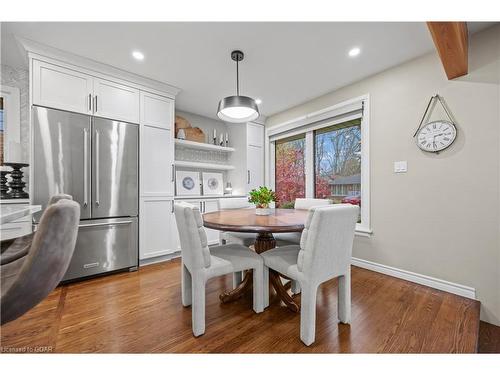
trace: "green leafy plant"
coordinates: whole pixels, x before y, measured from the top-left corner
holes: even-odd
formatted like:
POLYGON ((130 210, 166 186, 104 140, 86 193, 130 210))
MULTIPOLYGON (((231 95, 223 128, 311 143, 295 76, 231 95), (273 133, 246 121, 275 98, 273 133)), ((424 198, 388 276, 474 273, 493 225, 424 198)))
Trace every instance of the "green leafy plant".
POLYGON ((264 186, 260 186, 258 189, 254 189, 249 192, 249 197, 248 202, 256 204, 256 208, 268 208, 270 203, 276 201, 276 197, 275 192, 268 188, 264 186))

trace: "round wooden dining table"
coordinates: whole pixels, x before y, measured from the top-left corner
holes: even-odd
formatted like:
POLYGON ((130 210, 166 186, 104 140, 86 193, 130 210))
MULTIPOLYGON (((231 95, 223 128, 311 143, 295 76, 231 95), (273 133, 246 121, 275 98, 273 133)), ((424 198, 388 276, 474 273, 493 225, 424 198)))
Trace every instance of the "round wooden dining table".
MULTIPOLYGON (((224 210, 204 214, 203 217, 205 227, 222 231, 233 232, 257 233, 254 249, 259 254, 274 248, 277 244, 272 233, 300 232, 304 229, 304 225, 308 214, 308 210, 280 209, 272 209, 270 215, 261 216, 256 214, 253 208, 246 209, 224 210)), ((289 279, 271 269, 269 275, 271 284, 275 290, 278 296, 291 311, 298 312, 299 308, 287 291, 290 286, 290 282, 283 284, 280 278, 289 279)), ((241 297, 248 289, 252 287, 252 275, 251 271, 247 271, 240 285, 231 291, 227 291, 220 296, 221 301, 225 303, 233 301, 241 297)))

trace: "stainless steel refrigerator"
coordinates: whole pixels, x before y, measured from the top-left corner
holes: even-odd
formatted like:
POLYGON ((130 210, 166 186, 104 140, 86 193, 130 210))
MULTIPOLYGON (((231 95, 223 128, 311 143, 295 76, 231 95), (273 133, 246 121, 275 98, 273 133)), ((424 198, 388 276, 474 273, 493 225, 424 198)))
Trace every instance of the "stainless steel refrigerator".
MULTIPOLYGON (((77 243, 73 257, 63 281, 89 276, 122 269, 135 269, 138 263, 138 125, 63 111, 34 106, 32 112, 33 162, 31 168, 32 202, 45 207, 51 196, 58 193, 70 194, 81 205, 81 215, 77 243)), ((36 215, 34 222, 38 222, 40 215, 36 215)))

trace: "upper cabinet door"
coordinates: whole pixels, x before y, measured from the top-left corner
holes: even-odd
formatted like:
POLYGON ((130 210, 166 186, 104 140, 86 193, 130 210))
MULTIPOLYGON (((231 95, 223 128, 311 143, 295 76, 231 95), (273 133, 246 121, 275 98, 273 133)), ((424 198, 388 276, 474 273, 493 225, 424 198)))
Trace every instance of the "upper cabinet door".
POLYGON ((33 60, 33 104, 53 108, 86 114, 92 114, 91 101, 91 97, 93 90, 93 77, 79 72, 48 63, 42 62, 37 60, 33 60))
POLYGON ((255 146, 249 145, 247 149, 247 193, 251 190, 259 187, 264 185, 264 152, 262 147, 255 146))
POLYGON ((256 124, 252 123, 248 123, 247 126, 247 145, 262 147, 263 147, 264 143, 264 127, 261 125, 256 124))
POLYGON ((158 127, 166 129, 172 129, 174 125, 174 100, 161 96, 145 92, 141 92, 141 109, 142 107, 141 116, 141 123, 144 125, 158 127))
POLYGON ((110 81, 98 78, 94 78, 94 100, 93 107, 94 115, 101 117, 117 120, 135 123, 139 123, 139 90, 110 81))

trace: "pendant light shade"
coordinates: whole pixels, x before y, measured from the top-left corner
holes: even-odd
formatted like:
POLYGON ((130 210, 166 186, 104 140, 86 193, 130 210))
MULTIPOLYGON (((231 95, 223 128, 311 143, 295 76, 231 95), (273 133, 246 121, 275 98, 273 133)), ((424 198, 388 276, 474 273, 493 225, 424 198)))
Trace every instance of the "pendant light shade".
POLYGON ((244 56, 243 52, 239 51, 232 51, 231 56, 232 60, 236 61, 237 73, 237 96, 229 96, 222 99, 219 103, 217 115, 221 120, 234 123, 241 123, 254 120, 259 117, 259 109, 254 99, 246 96, 239 96, 239 61, 242 61, 244 56))

